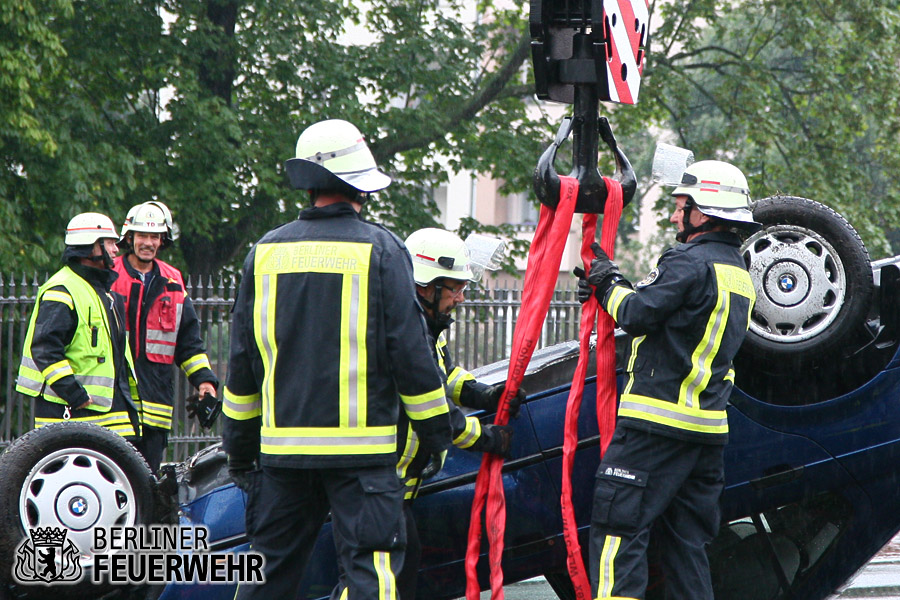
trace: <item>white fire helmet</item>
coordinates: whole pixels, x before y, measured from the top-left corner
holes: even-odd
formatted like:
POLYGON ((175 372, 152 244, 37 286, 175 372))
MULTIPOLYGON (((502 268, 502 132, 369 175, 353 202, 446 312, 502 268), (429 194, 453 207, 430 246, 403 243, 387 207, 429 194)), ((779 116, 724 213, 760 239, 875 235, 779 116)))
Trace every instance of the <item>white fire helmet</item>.
POLYGON ((391 182, 391 178, 379 170, 372 154, 359 130, 352 124, 343 120, 333 119, 315 123, 302 132, 296 144, 295 157, 285 162, 286 170, 293 188, 309 190, 341 188, 345 184, 361 192, 368 193, 386 188, 391 182))
POLYGON ((469 250, 464 242, 452 232, 436 228, 426 228, 414 232, 406 239, 405 244, 413 262, 414 281, 419 285, 426 286, 433 281, 440 278, 447 278, 462 281, 478 281, 473 271, 469 250))
POLYGON ((122 227, 121 234, 124 241, 127 232, 162 233, 163 247, 170 245, 173 240, 177 238, 179 233, 178 228, 172 221, 171 213, 166 205, 157 201, 149 201, 132 207, 127 214, 125 222, 122 227))
POLYGON ((682 182, 672 191, 671 196, 685 195, 690 197, 701 213, 727 221, 732 225, 753 232, 761 228, 761 224, 754 221, 750 205, 750 196, 747 180, 741 170, 726 162, 713 160, 695 162, 686 168, 682 177, 682 182))
POLYGON ((66 246, 92 246, 96 241, 108 238, 118 240, 119 236, 111 219, 105 215, 98 213, 88 212, 76 215, 69 222, 66 229, 65 242, 66 246))

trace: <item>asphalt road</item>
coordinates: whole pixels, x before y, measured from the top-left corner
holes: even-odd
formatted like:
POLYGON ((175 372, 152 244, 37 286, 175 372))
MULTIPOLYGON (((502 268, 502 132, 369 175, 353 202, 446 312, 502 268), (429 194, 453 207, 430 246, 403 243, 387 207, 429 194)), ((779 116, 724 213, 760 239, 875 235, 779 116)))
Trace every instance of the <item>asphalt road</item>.
MULTIPOLYGON (((862 569, 851 581, 828 600, 845 600, 853 598, 865 598, 869 600, 900 600, 900 534, 891 542, 862 569)), ((537 578, 503 587, 505 600, 552 600, 557 597, 543 578, 537 578)), ((481 600, 490 600, 490 591, 481 593, 481 600)))

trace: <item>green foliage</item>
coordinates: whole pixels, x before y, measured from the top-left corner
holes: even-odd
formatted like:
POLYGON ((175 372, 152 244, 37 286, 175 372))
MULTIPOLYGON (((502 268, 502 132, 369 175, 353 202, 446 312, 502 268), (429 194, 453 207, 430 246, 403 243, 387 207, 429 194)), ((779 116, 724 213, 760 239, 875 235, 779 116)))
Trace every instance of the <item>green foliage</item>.
POLYGON ((900 132, 900 73, 891 62, 900 48, 900 14, 896 3, 879 0, 826 0, 812 4, 781 0, 726 2, 679 1, 656 5, 646 78, 653 83, 642 89, 641 110, 676 133, 675 143, 693 150, 698 159, 721 158, 740 166, 749 177, 754 199, 780 193, 810 197, 837 209, 857 227, 875 258, 890 252, 884 233, 899 226, 900 186, 895 176, 900 163, 897 140, 900 132))
MULTIPOLYGON (((366 215, 402 235, 437 222, 438 210, 429 191, 447 179, 446 167, 484 172, 503 182, 503 194, 528 190, 534 164, 559 125, 531 95, 526 2, 504 11, 488 0, 476 3, 459 0, 306 0, 123 0, 106 4, 82 0, 9 0, 0 7, 0 215, 7 225, 0 241, 0 263, 9 269, 51 268, 60 257, 65 222, 79 211, 98 210, 121 222, 130 205, 155 198, 170 205, 183 236, 166 257, 195 274, 237 265, 251 243, 269 228, 292 218, 307 201, 304 193, 288 189, 283 164, 292 155, 297 136, 307 125, 325 118, 345 118, 362 129, 379 163, 396 181, 366 205, 366 215)), ((859 229, 876 257, 890 251, 884 234, 900 226, 897 135, 900 128, 900 71, 890 65, 900 46, 900 21, 895 3, 884 0, 824 0, 813 4, 782 0, 675 0, 652 5, 650 46, 639 105, 601 107, 642 178, 641 192, 649 190, 649 162, 656 138, 674 132, 668 141, 693 149, 698 159, 716 157, 732 160, 749 174, 754 198, 782 192, 813 197, 842 211, 859 229)), ((623 235, 633 232, 639 198, 627 209, 623 235)), ((601 168, 607 174, 612 166, 604 152, 601 168)))

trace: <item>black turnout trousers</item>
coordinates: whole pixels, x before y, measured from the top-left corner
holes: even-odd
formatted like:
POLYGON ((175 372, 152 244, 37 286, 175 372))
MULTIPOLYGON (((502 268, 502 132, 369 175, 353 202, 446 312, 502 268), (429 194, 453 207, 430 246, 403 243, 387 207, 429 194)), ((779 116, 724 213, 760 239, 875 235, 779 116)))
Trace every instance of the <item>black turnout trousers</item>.
POLYGON ((672 600, 713 600, 713 595, 705 546, 717 535, 720 519, 719 501, 724 485, 723 445, 689 442, 626 427, 620 423, 597 472, 591 521, 589 574, 594 598, 644 598, 648 581, 647 550, 651 528, 663 557, 662 563, 667 597, 672 600))
POLYGON ((246 523, 252 549, 262 553, 266 560, 264 571, 266 583, 262 585, 240 585, 236 594, 237 599, 298 598, 300 583, 322 525, 331 510, 335 545, 350 597, 354 600, 387 600, 396 596, 396 574, 402 569, 406 539, 403 515, 403 489, 393 465, 364 467, 317 469, 282 468, 265 466, 253 474, 247 502, 246 523))

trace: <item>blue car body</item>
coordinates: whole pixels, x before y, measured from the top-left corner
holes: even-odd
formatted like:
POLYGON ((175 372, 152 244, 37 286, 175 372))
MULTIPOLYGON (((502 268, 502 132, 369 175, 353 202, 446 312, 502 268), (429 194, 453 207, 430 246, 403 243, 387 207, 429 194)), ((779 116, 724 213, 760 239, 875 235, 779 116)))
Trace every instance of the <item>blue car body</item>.
MULTIPOLYGON (((763 401, 735 387, 728 409, 730 442, 725 451, 726 485, 722 500, 723 522, 718 538, 708 547, 717 598, 748 600, 784 598, 824 599, 845 582, 900 530, 897 491, 900 487, 900 357, 889 348, 887 363, 864 384, 843 395, 809 405, 785 406, 763 401)), ((516 421, 512 457, 506 461, 503 477, 507 506, 504 571, 508 584, 544 574, 561 598, 574 597, 567 583, 559 501, 561 486, 563 426, 569 383, 577 357, 577 344, 570 342, 537 351, 522 386, 530 393, 516 421)), ((464 561, 470 511, 481 454, 452 449, 441 473, 424 486, 414 504, 423 550, 418 597, 438 600, 462 597, 465 589, 464 561)), ((212 448, 184 466, 180 474, 180 518, 183 525, 206 525, 214 550, 248 550, 244 534, 244 494, 227 480, 222 453, 212 448)), ((579 443, 573 470, 574 504, 582 545, 586 547, 595 472, 599 463, 599 439, 593 402, 585 401, 579 419, 579 443)), ((338 576, 330 528, 326 523, 304 577, 301 598, 327 598, 338 576)), ((174 584, 163 590, 162 599, 232 599, 234 586, 174 584)), ((489 383, 505 379, 506 361, 475 371, 480 380, 489 383)), ((651 583, 647 598, 662 597, 658 560, 651 546, 651 583)), ((479 576, 482 589, 488 588, 487 545, 483 540, 479 576)), ((585 398, 594 398, 595 378, 586 379, 585 398)))

